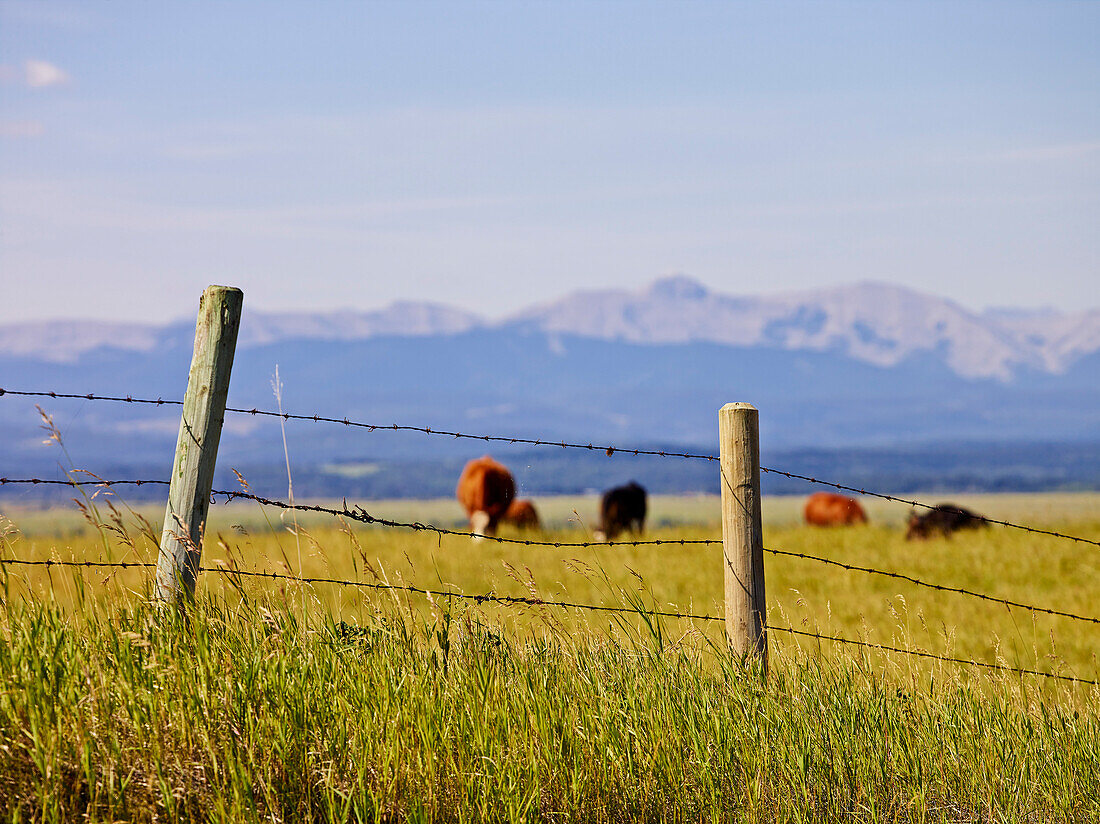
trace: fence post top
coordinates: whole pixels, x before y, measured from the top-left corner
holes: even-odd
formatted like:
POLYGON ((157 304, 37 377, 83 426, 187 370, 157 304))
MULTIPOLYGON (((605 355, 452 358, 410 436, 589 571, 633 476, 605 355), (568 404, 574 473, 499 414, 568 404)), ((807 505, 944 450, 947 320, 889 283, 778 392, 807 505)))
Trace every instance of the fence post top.
POLYGON ((243 294, 243 291, 239 287, 211 284, 204 289, 204 293, 214 292, 217 291, 222 292, 243 294))
POLYGON ((721 412, 747 410, 758 411, 756 407, 749 403, 745 402, 734 402, 732 403, 728 403, 721 407, 721 412))

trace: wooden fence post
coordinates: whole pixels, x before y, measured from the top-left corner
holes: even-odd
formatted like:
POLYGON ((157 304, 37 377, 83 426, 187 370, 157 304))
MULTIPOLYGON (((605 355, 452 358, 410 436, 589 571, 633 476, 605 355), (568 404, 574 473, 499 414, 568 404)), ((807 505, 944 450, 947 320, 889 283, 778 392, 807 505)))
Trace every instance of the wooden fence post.
POLYGON ((212 285, 205 289, 200 299, 193 354, 184 401, 156 572, 155 595, 163 603, 181 604, 181 594, 188 600, 193 598, 209 504, 243 301, 243 292, 236 288, 212 285))
POLYGON ((763 559, 760 480, 758 410, 748 403, 730 403, 722 407, 719 414, 720 470, 722 507, 725 620, 727 639, 733 653, 744 661, 756 659, 767 670, 766 608, 763 559))

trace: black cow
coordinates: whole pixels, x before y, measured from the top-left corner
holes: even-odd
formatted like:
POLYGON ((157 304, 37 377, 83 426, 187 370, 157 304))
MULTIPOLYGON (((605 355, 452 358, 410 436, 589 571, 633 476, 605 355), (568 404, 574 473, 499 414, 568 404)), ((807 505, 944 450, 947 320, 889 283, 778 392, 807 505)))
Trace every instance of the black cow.
POLYGON ((601 501, 600 527, 594 535, 598 541, 613 541, 623 530, 629 530, 634 536, 642 532, 647 512, 647 501, 645 489, 633 481, 625 485, 613 488, 605 492, 601 501))
POLYGON ((950 504, 940 504, 922 513, 911 511, 906 536, 907 540, 926 539, 937 534, 947 537, 958 530, 978 528, 987 525, 982 517, 964 508, 950 504))

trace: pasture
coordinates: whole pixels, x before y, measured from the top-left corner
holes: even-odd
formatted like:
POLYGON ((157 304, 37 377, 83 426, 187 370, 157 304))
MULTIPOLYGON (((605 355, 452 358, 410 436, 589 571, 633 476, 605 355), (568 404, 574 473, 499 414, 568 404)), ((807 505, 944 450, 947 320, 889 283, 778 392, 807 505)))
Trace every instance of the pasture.
MULTIPOLYGON (((721 615, 721 546, 526 547, 299 517, 235 503, 212 508, 203 566, 638 609, 625 613, 496 604, 404 592, 203 574, 197 611, 187 628, 154 618, 145 603, 151 571, 6 566, 0 736, 0 806, 6 819, 62 820, 87 813, 94 820, 636 820, 1086 820, 1100 816, 1100 689, 1070 682, 1002 672, 770 632, 770 675, 747 673, 724 655, 721 622, 644 616, 646 609, 721 615)), ((1099 679, 1100 625, 1049 616, 800 559, 765 555, 769 625, 1086 679, 1099 679)), ((1093 615, 1100 584, 1100 549, 996 526, 924 542, 903 541, 904 506, 868 499, 869 526, 815 530, 799 524, 801 498, 765 498, 765 547, 829 558, 1082 615, 1093 615)), ((5 558, 154 561, 162 507, 129 509, 116 497, 92 500, 100 529, 74 511, 5 508, 5 558)), ((1094 538, 1100 534, 1100 494, 953 496, 949 499, 987 515, 1094 538)), ((717 498, 651 498, 649 538, 720 538, 717 498)), ((595 522, 596 499, 537 499, 550 540, 583 541, 595 522)), ((375 515, 460 527, 461 513, 453 501, 379 501, 366 507, 375 515)))

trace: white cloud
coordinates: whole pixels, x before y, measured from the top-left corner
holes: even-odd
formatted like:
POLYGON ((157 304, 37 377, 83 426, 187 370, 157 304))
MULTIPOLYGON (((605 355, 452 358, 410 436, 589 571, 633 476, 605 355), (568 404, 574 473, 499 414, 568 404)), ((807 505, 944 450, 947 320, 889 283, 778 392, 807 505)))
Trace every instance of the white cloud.
POLYGON ((26 84, 32 88, 43 88, 63 84, 69 80, 69 76, 64 70, 49 62, 41 60, 28 59, 24 64, 26 84))
POLYGON ((41 122, 32 120, 24 120, 22 121, 0 121, 0 138, 19 138, 38 137, 44 133, 44 127, 41 122))

